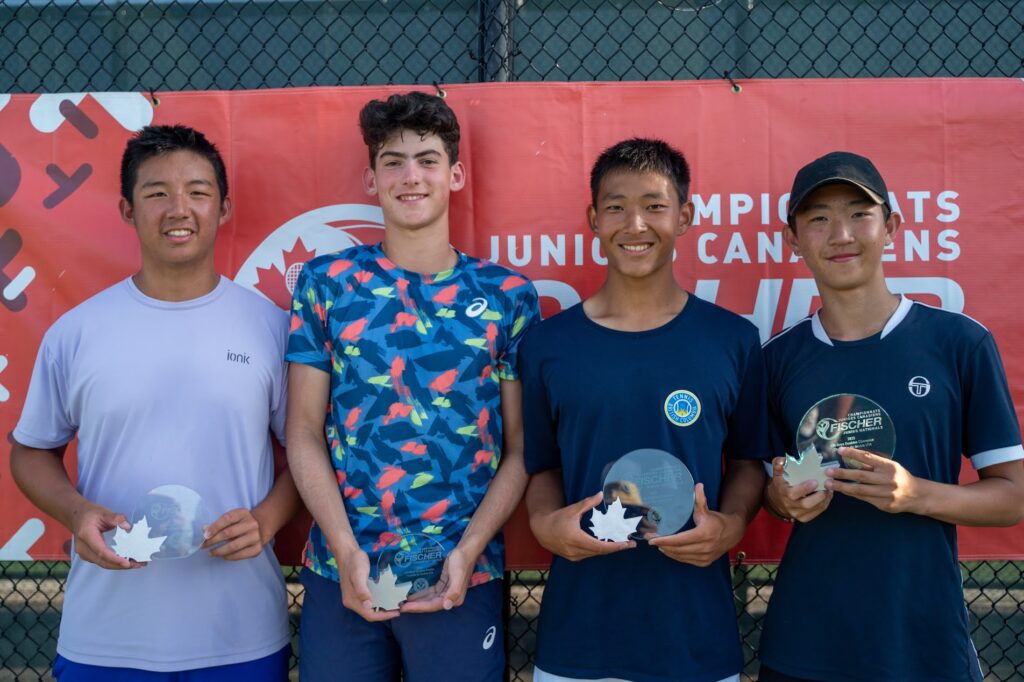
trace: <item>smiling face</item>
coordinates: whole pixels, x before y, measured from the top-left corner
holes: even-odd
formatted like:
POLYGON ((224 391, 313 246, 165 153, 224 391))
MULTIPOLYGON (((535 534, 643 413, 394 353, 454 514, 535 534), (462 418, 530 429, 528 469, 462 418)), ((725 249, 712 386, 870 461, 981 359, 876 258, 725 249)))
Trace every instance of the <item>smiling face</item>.
POLYGON ((122 218, 135 227, 140 243, 143 269, 194 269, 205 274, 213 272, 214 244, 218 228, 229 218, 231 202, 221 197, 213 167, 207 159, 191 151, 174 151, 151 157, 139 165, 130 203, 122 198, 120 204, 122 218))
POLYGON ((462 189, 465 183, 465 170, 461 162, 451 164, 443 142, 435 133, 422 137, 412 130, 401 130, 392 135, 382 146, 375 156, 374 165, 364 171, 364 183, 367 193, 379 199, 386 227, 407 230, 419 230, 443 225, 446 229, 450 193, 462 189))
POLYGON ((884 206, 874 202, 861 190, 850 184, 839 182, 820 187, 806 198, 795 213, 793 226, 785 230, 787 241, 796 254, 803 258, 812 272, 820 291, 848 291, 866 287, 885 287, 881 260, 884 248, 890 243, 900 224, 900 214, 893 213, 886 219, 884 206))
POLYGON ((672 277, 672 260, 676 239, 688 229, 693 217, 693 205, 689 202, 682 204, 675 186, 667 176, 657 173, 639 173, 624 170, 607 173, 601 180, 595 205, 588 208, 589 224, 598 237, 608 260, 609 273, 637 279, 642 279, 658 276, 672 277))

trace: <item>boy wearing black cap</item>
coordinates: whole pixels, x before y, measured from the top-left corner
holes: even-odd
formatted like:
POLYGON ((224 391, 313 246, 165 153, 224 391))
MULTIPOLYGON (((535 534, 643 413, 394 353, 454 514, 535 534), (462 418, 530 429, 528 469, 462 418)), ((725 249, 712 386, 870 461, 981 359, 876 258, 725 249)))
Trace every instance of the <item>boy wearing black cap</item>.
POLYGON ((902 219, 891 211, 886 184, 870 160, 847 152, 833 152, 800 169, 792 187, 786 239, 795 253, 804 258, 818 285, 822 306, 816 313, 766 342, 770 405, 781 449, 796 457, 801 426, 812 425, 825 444, 833 436, 815 410, 827 398, 845 395, 874 405, 893 422, 896 443, 891 459, 858 449, 838 448, 845 466, 827 470, 823 491, 814 480, 790 486, 783 475, 784 457, 775 458, 764 504, 777 516, 796 523, 780 567, 761 636, 761 682, 855 680, 922 682, 983 679, 969 630, 956 547, 956 525, 1007 526, 1019 522, 1024 514, 1024 451, 1003 368, 991 333, 968 317, 917 303, 888 291, 881 260, 902 219), (958 485, 962 454, 969 457, 981 480, 958 485))

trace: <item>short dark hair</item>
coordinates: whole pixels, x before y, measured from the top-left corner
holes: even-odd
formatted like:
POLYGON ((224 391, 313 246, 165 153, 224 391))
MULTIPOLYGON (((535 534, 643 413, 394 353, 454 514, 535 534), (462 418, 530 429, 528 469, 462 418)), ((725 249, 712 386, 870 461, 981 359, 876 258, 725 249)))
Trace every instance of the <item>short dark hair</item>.
POLYGON ((192 128, 180 124, 176 125, 158 125, 145 127, 129 139, 122 157, 120 178, 121 186, 121 196, 131 204, 132 194, 137 179, 139 167, 146 161, 153 157, 177 151, 190 151, 206 159, 213 168, 222 201, 228 197, 228 184, 224 162, 216 146, 200 132, 192 128))
POLYGON ((610 173, 621 171, 636 173, 655 173, 667 177, 675 187, 681 203, 688 201, 689 194, 690 174, 689 166, 683 154, 662 140, 643 138, 632 138, 618 143, 604 150, 596 160, 591 171, 590 182, 592 205, 596 206, 601 181, 610 173))
POLYGON ((360 112, 359 123, 363 138, 368 149, 371 168, 375 166, 376 155, 391 136, 401 130, 411 130, 422 137, 435 134, 442 140, 451 165, 457 163, 460 137, 460 128, 454 112, 440 97, 421 92, 414 91, 408 93, 391 95, 386 101, 374 100, 367 103, 360 112))

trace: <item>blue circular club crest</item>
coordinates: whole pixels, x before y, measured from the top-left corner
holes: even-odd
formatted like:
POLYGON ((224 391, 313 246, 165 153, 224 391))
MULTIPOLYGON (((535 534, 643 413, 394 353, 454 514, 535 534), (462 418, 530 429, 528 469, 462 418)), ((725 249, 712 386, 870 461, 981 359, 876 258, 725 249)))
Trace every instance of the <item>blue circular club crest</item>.
POLYGON ((689 426, 696 422, 701 412, 701 405, 699 400, 693 392, 686 390, 676 390, 669 394, 665 401, 664 410, 669 421, 678 426, 684 427, 689 426))

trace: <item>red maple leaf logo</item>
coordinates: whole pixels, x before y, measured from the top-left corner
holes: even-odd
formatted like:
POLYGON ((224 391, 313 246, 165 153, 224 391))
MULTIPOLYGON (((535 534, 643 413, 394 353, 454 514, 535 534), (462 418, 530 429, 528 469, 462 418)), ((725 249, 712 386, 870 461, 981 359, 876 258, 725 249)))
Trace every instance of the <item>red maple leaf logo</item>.
POLYGON ((257 281, 254 287, 283 310, 289 310, 294 287, 303 264, 315 257, 315 252, 307 250, 301 240, 297 238, 291 249, 283 253, 284 257, 285 269, 283 273, 274 266, 266 268, 257 268, 257 281))

